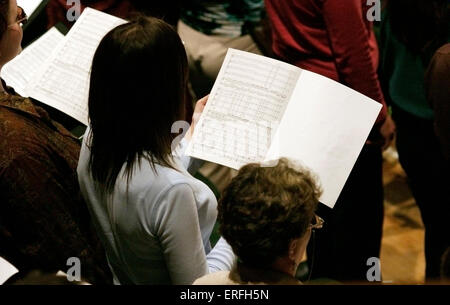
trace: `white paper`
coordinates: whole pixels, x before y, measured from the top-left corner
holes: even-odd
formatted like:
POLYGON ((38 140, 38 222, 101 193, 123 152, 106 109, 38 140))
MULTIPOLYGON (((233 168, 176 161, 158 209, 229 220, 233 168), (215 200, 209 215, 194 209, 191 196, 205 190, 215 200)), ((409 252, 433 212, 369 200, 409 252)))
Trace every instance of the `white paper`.
POLYGON ((248 163, 262 161, 265 157, 273 135, 282 117, 299 76, 300 71, 297 67, 275 60, 241 51, 230 49, 226 56, 201 118, 195 131, 193 139, 187 149, 188 154, 198 158, 221 164, 237 169, 248 163))
POLYGON ((18 6, 22 7, 28 16, 31 16, 42 2, 44 1, 42 0, 17 0, 17 2, 18 6))
POLYGON ((66 36, 61 44, 55 49, 47 62, 40 70, 26 89, 30 96, 63 112, 76 119, 82 123, 88 126, 88 109, 87 111, 89 87, 91 63, 96 50, 102 38, 112 29, 121 24, 126 23, 126 21, 108 14, 90 8, 86 8, 75 24, 66 36))
POLYGON ((321 202, 332 208, 335 204, 377 117, 381 109, 382 105, 359 93, 334 81, 314 73, 304 70, 299 78, 296 88, 267 155, 267 160, 271 160, 286 157, 299 161, 316 175, 323 189, 323 193, 320 199, 321 202))
POLYGON ((298 161, 314 173, 323 189, 321 202, 332 208, 335 204, 377 117, 382 107, 379 103, 351 89, 323 76, 271 59, 245 52, 229 49, 228 53, 212 91, 209 101, 195 130, 193 137, 186 153, 191 156, 221 164, 236 169, 250 162, 263 162, 285 157, 298 161), (266 133, 265 142, 260 140, 261 129, 268 121, 273 137, 266 133), (251 153, 246 158, 249 149, 262 142, 268 145, 256 154, 251 153), (270 92, 275 92, 284 98, 277 101, 270 92), (256 129, 246 122, 258 124, 257 133, 251 131, 256 129), (229 121, 235 122, 236 127, 229 128, 229 121), (262 116, 257 115, 262 108, 266 110, 262 116), (235 85, 240 82, 250 84, 246 86, 235 85), (252 96, 252 90, 256 90, 258 95, 252 96), (271 116, 271 111, 277 114, 271 116))
POLYGON ((5 282, 15 274, 19 272, 14 266, 7 261, 1 257, 0 258, 0 285, 4 284, 5 282))
POLYGON ((64 38, 64 35, 55 28, 52 28, 30 45, 12 60, 5 65, 1 71, 1 76, 5 81, 7 85, 15 89, 16 92, 22 96, 27 97, 30 95, 25 91, 27 86, 48 58, 52 52, 64 38))

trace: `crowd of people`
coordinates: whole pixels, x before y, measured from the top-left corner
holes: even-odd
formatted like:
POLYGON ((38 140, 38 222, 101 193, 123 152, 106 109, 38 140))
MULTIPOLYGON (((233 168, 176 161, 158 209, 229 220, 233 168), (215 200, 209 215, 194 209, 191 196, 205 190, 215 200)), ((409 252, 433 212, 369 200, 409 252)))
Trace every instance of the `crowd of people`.
MULTIPOLYGON (((28 273, 35 270, 49 274, 67 270, 67 258, 76 257, 81 260, 83 280, 93 284, 302 284, 296 277, 298 266, 307 257, 311 279, 326 279, 342 282, 367 282, 367 259, 380 256, 383 220, 382 152, 395 141, 400 163, 407 174, 410 188, 420 210, 425 229, 426 280, 449 279, 450 203, 448 170, 450 159, 450 13, 448 0, 383 0, 383 13, 377 36, 368 13, 371 7, 365 0, 261 0, 219 1, 203 0, 167 1, 163 7, 129 0, 81 1, 81 8, 92 7, 129 20, 106 34, 99 44, 92 62, 88 105, 89 123, 81 143, 37 101, 20 96, 2 80, 0 86, 0 255, 21 271, 8 282, 26 283, 28 273), (209 162, 197 162, 184 154, 205 105, 226 53, 229 47, 275 58, 330 78, 379 102, 382 109, 333 210, 320 203, 321 188, 313 173, 292 160, 280 159, 276 166, 249 164, 237 171, 209 162), (192 121, 191 128, 173 152, 171 124, 187 117, 192 121), (206 184, 194 177, 199 170, 214 184, 222 183, 219 199, 206 184), (212 245, 216 222, 222 237, 212 245), (309 242, 313 235, 314 248, 309 242)), ((0 0, 0 69, 20 53, 26 15, 14 0, 0 0)), ((69 27, 73 24, 65 18, 69 6, 66 1, 54 0, 47 5, 48 26, 63 22, 69 27)))

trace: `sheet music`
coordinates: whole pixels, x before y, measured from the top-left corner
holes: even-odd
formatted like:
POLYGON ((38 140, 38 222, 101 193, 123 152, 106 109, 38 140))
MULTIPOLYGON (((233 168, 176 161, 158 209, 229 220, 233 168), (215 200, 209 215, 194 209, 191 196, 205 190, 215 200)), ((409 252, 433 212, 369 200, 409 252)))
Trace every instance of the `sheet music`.
POLYGON ((7 280, 15 274, 18 273, 18 270, 11 264, 7 261, 1 257, 0 258, 0 285, 4 284, 7 280))
MULTIPOLYGON (((382 107, 381 104, 341 84, 323 76, 271 59, 245 52, 229 49, 207 104, 195 131, 186 153, 191 156, 217 163, 236 169, 247 163, 275 160, 284 157, 298 161, 308 168, 316 175, 323 191, 320 201, 332 208, 336 201, 353 167, 382 107), (269 135, 275 131, 274 137, 269 135)), ((267 166, 276 165, 269 162, 267 166)))
POLYGON ((55 49, 50 58, 31 83, 27 89, 30 96, 63 112, 71 116, 87 126, 88 123, 88 113, 87 108, 91 63, 96 50, 102 38, 112 29, 117 26, 126 22, 125 20, 112 16, 87 7, 69 32, 62 43, 55 49))
POLYGON ((7 85, 15 89, 16 92, 22 96, 27 97, 29 96, 26 91, 26 87, 39 70, 39 69, 49 57, 52 52, 57 46, 64 39, 64 35, 55 28, 52 28, 30 45, 17 56, 3 67, 1 72, 1 76, 5 81, 7 85))
POLYGON ((374 123, 382 107, 381 104, 353 90, 323 76, 304 70, 301 75, 273 142, 277 144, 271 147, 267 155, 267 161, 285 157, 297 160, 314 172, 318 177, 323 189, 323 193, 320 201, 328 206, 333 207, 352 169, 374 123))
POLYGON ((262 161, 265 157, 273 135, 283 115, 293 90, 301 73, 301 69, 291 65, 265 57, 236 50, 229 49, 201 118, 194 132, 193 138, 188 147, 187 154, 197 158, 207 160, 237 169, 246 163, 262 161))

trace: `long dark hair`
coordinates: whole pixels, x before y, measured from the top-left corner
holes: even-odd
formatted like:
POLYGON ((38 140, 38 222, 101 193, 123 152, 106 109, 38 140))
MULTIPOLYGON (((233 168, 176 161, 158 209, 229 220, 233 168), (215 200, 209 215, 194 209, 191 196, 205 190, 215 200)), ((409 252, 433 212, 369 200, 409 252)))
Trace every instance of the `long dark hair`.
POLYGON ((399 41, 406 45, 409 50, 417 54, 422 54, 426 53, 431 54, 441 46, 447 42, 449 31, 449 13, 447 0, 388 0, 387 7, 390 23, 392 27, 392 31, 399 41))
POLYGON ((187 56, 182 42, 175 30, 163 21, 155 18, 139 16, 133 21, 115 28, 102 39, 93 59, 89 95, 89 114, 91 130, 88 141, 91 151, 89 166, 94 179, 103 192, 111 193, 121 170, 125 163, 125 174, 129 182, 134 167, 143 158, 148 159, 154 168, 155 163, 171 167, 171 143, 174 136, 171 132, 171 125, 176 121, 184 118, 184 108, 187 79, 187 56))
POLYGON ((0 40, 1 40, 8 27, 8 17, 10 6, 10 1, 8 0, 0 0, 0 40))

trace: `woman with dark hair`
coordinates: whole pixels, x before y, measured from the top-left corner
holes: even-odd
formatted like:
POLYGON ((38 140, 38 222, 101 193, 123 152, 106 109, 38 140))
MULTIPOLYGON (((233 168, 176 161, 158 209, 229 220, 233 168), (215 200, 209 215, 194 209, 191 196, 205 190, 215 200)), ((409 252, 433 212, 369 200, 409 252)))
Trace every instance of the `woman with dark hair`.
POLYGON ((207 275, 197 280, 195 284, 219 284, 223 285, 236 284, 301 284, 295 277, 297 268, 302 260, 313 229, 322 227, 323 221, 314 213, 321 193, 314 179, 309 172, 298 165, 283 158, 273 167, 266 167, 261 164, 249 164, 240 169, 237 175, 226 188, 218 206, 220 227, 221 232, 232 247, 239 261, 231 272, 225 271, 207 275))
MULTIPOLYGON (((61 125, 53 120, 46 111, 29 99, 18 95, 1 80, 0 85, 0 255, 16 266, 20 273, 14 278, 20 278, 35 269, 50 273, 68 269, 67 262, 70 257, 78 257, 81 263, 83 277, 91 283, 111 283, 111 278, 100 242, 91 229, 88 210, 80 195, 76 174, 76 169, 80 148, 79 142, 61 125)), ((16 0, 0 0, 0 69, 18 54, 21 48, 22 32, 21 25, 28 21, 21 7, 17 7, 16 0)))
MULTIPOLYGON (((187 171, 190 159, 171 152, 171 147, 174 136, 171 132, 172 124, 184 117, 183 113, 187 80, 187 59, 183 44, 175 30, 163 21, 148 17, 139 17, 135 21, 116 27, 103 38, 95 54, 92 65, 89 99, 90 128, 86 131, 79 162, 78 171, 81 188, 94 219, 95 224, 105 246, 109 262, 117 284, 190 284, 197 278, 211 271, 230 269, 234 257, 230 247, 221 239, 211 252, 209 238, 216 220, 216 198, 206 185, 192 177, 187 171)), ((206 102, 205 97, 198 102, 193 119, 195 125, 206 102)), ((187 141, 183 139, 178 151, 182 153, 187 141)))
POLYGON ((397 137, 396 144, 400 162, 408 177, 410 187, 420 211, 425 228, 425 241, 426 275, 427 279, 438 278, 439 274, 440 259, 450 241, 450 226, 448 219, 450 212, 449 176, 445 169, 445 160, 438 140, 434 132, 434 114, 427 102, 424 84, 425 72, 432 56, 438 48, 450 40, 450 28, 448 4, 448 0, 396 0, 388 2, 381 26, 381 77, 383 81, 385 95, 392 106, 392 115, 397 127, 397 137))

